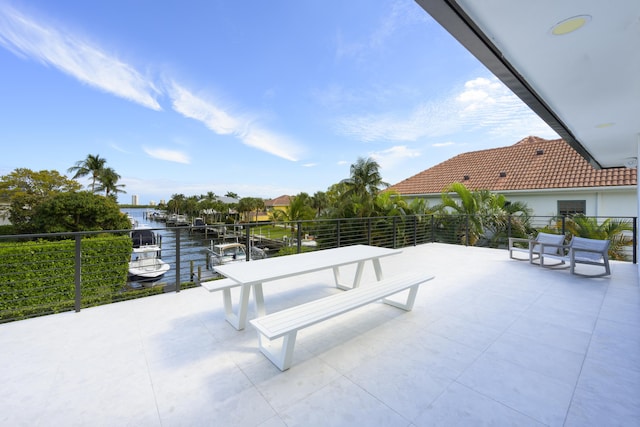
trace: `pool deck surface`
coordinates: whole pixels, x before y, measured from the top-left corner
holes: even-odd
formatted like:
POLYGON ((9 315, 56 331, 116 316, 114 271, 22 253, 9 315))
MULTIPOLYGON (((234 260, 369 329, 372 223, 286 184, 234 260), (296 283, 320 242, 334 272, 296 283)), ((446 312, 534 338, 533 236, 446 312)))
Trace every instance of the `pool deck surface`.
MULTIPOLYGON (((221 293, 210 293, 200 287, 136 300, 0 325, 0 426, 258 426, 262 427, 323 426, 638 426, 640 421, 640 294, 637 264, 613 261, 610 278, 581 278, 563 270, 552 270, 509 259, 505 250, 433 244, 404 248, 402 254, 380 260, 386 277, 412 270, 435 274, 435 279, 421 286, 413 311, 408 312, 377 302, 299 332, 291 369, 281 373, 257 348, 257 334, 251 326, 238 332, 225 321, 221 293)), ((331 270, 268 283, 264 288, 267 311, 271 312, 342 291, 335 289, 331 270)), ((362 282, 376 280, 372 267, 368 264, 362 282)), ((343 270, 343 276, 356 270, 350 267, 343 270)))

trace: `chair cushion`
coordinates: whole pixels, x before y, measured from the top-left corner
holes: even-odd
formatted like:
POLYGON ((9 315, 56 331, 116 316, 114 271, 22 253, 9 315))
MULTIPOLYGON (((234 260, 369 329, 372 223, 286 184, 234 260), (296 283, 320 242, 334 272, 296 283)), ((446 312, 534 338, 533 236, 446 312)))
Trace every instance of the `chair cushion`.
MULTIPOLYGON (((560 235, 545 233, 540 232, 536 238, 536 242, 545 244, 562 245, 566 236, 560 235)), ((561 248, 557 247, 549 246, 545 246, 544 251, 545 254, 559 254, 561 248)), ((533 249, 533 253, 540 253, 540 247, 537 243, 533 249)))
POLYGON ((609 240, 600 240, 584 238, 574 236, 571 243, 571 247, 575 254, 575 258, 579 260, 585 260, 595 262, 601 261, 607 252, 610 242, 609 240), (597 252, 588 252, 580 251, 580 249, 588 249, 597 252))

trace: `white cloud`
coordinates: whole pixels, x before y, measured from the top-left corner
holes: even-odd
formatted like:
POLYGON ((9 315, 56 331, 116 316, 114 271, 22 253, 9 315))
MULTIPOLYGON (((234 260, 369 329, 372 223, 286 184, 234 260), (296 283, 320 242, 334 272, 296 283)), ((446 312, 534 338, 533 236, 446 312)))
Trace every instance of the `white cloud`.
POLYGON ((297 161, 301 151, 301 147, 288 137, 263 128, 249 118, 227 112, 225 108, 219 106, 194 94, 177 83, 172 82, 170 92, 174 110, 186 117, 200 121, 217 134, 222 135, 232 135, 239 139, 244 144, 288 160, 297 161))
POLYGON ((370 153, 370 157, 377 161, 381 168, 386 171, 393 169, 398 165, 403 163, 406 159, 418 157, 422 154, 417 150, 410 149, 406 146, 402 145, 400 146, 394 146, 388 149, 376 152, 370 153))
POLYGON ((438 137, 482 130, 490 134, 517 138, 533 134, 543 137, 555 137, 555 133, 517 97, 497 79, 478 78, 466 82, 462 89, 443 99, 422 103, 403 113, 396 112, 348 116, 338 119, 337 127, 339 132, 365 142, 382 141, 400 142, 415 141, 424 137, 438 137))
POLYGON ((176 83, 172 83, 170 93, 173 109, 187 118, 191 118, 200 121, 217 134, 224 135, 236 133, 241 126, 241 121, 228 114, 224 109, 214 105, 196 96, 186 89, 176 83))
POLYGON ((450 142, 436 143, 432 144, 433 147, 443 147, 455 145, 455 144, 456 143, 448 141, 450 142))
POLYGON ((180 151, 158 148, 153 148, 143 147, 143 150, 150 156, 157 159, 169 161, 184 164, 189 164, 190 160, 188 156, 184 153, 180 151))
POLYGON ((307 163, 302 165, 304 167, 305 167, 309 168, 317 166, 317 164, 315 163, 307 163))
POLYGON ((131 66, 112 56, 74 35, 34 21, 5 5, 0 7, 0 44, 18 56, 33 59, 54 67, 86 84, 157 111, 162 109, 156 99, 160 92, 154 85, 131 66))

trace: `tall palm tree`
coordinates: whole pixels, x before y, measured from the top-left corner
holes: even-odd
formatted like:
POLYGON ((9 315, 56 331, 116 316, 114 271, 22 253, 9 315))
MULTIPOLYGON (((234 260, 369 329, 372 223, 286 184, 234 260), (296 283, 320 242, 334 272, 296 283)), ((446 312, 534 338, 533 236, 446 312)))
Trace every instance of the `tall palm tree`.
POLYGON ((371 216, 375 210, 375 198, 382 189, 390 185, 383 181, 379 170, 380 166, 376 161, 370 158, 358 158, 356 163, 352 164, 350 170, 350 177, 342 181, 346 186, 346 190, 343 195, 344 199, 342 202, 355 203, 360 217, 364 217, 371 216))
POLYGON ((117 197, 117 193, 127 193, 122 189, 126 186, 123 184, 117 184, 118 180, 122 177, 116 173, 114 169, 110 167, 102 169, 97 179, 99 184, 95 191, 97 192, 101 191, 105 191, 105 196, 109 197, 110 196, 117 197))
POLYGON ((98 155, 93 155, 89 154, 86 159, 76 162, 74 166, 70 167, 66 172, 71 173, 76 172, 72 179, 75 179, 89 175, 92 177, 91 191, 95 193, 95 185, 99 178, 100 174, 104 168, 106 163, 106 159, 102 158, 98 155))
POLYGON ((316 211, 316 217, 320 217, 324 211, 328 208, 329 204, 329 200, 327 194, 321 191, 317 191, 311 198, 311 205, 316 211))

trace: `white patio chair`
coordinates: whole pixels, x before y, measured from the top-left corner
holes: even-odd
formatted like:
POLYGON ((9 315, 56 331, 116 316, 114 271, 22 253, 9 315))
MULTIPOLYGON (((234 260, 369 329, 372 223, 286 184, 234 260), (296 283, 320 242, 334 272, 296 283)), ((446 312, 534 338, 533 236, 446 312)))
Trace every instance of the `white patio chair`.
MULTIPOLYGON (((531 239, 510 237, 508 249, 510 258, 518 260, 526 260, 528 259, 531 264, 536 259, 540 258, 541 249, 543 244, 546 245, 548 244, 553 246, 545 246, 544 248, 545 254, 556 255, 560 255, 565 236, 561 235, 539 232, 535 239, 531 239), (514 252, 528 253, 528 258, 518 258, 513 255, 514 252), (516 246, 517 243, 528 243, 527 247, 516 246)), ((563 260, 558 264, 564 264, 563 260)))
POLYGON ((560 254, 551 254, 546 251, 547 247, 557 247, 554 245, 542 244, 542 250, 540 260, 540 265, 543 266, 553 267, 553 265, 549 266, 544 264, 546 258, 550 258, 569 263, 570 273, 587 277, 599 277, 611 275, 608 254, 608 249, 610 244, 610 240, 601 240, 585 238, 574 236, 568 246, 564 245, 558 248, 561 252, 560 254), (604 267, 605 271, 600 274, 589 274, 579 273, 575 270, 577 264, 584 264, 604 267))

